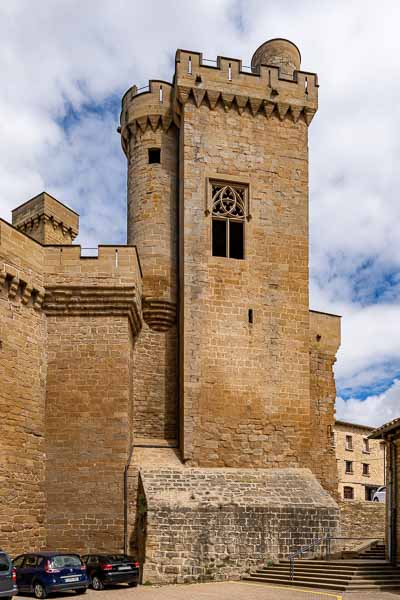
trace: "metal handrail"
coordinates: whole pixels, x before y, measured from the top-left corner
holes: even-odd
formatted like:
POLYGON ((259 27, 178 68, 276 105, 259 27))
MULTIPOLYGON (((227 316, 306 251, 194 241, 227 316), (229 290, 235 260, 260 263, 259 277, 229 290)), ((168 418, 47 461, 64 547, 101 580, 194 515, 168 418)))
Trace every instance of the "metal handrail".
POLYGON ((310 544, 303 546, 295 552, 288 555, 288 558, 290 562, 290 578, 293 582, 294 577, 295 567, 295 559, 298 558, 319 546, 324 542, 326 543, 326 560, 330 560, 331 556, 331 540, 355 540, 359 541, 376 540, 385 540, 385 537, 381 537, 377 536, 373 537, 341 537, 331 536, 329 533, 328 535, 317 539, 310 544))
POLYGON ((295 559, 300 557, 305 554, 319 546, 324 542, 326 542, 327 554, 328 557, 328 547, 330 556, 330 542, 331 538, 329 534, 328 535, 317 539, 310 544, 306 545, 302 547, 297 551, 288 555, 288 558, 290 562, 290 579, 292 580, 294 579, 295 559))

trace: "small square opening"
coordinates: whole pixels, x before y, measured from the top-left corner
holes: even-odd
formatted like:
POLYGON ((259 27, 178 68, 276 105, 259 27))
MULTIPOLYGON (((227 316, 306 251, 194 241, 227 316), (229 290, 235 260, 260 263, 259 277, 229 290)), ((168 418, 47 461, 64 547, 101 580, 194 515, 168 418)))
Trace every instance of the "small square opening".
POLYGON ((161 149, 159 148, 152 148, 148 149, 148 156, 149 164, 160 164, 161 160, 161 149))

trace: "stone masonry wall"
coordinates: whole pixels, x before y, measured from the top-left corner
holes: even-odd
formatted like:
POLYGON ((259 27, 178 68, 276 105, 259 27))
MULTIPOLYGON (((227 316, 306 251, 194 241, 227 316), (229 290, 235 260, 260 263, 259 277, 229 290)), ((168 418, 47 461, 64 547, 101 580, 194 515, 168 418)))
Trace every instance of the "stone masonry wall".
POLYGON ((324 534, 338 535, 339 525, 337 506, 307 469, 275 469, 261 470, 239 469, 186 469, 158 469, 141 471, 142 493, 139 503, 143 519, 141 555, 145 557, 143 576, 143 581, 158 582, 182 582, 233 579, 237 579, 246 572, 265 564, 268 559, 277 560, 324 534))
POLYGON ((46 403, 46 441, 47 455, 46 488, 48 508, 48 546, 66 550, 81 552, 123 550, 123 474, 132 441, 131 429, 132 417, 132 357, 134 341, 141 327, 141 278, 135 247, 100 247, 97 258, 81 259, 79 247, 46 247, 46 272, 47 284, 44 308, 47 315, 48 341, 48 361, 46 403))
POLYGON ((185 459, 202 466, 261 466, 281 467, 308 464, 310 438, 310 378, 308 290, 308 176, 307 127, 305 122, 267 118, 261 112, 254 117, 247 109, 241 114, 233 107, 227 113, 219 103, 213 111, 204 103, 199 108, 189 99, 183 108, 181 131, 183 187, 180 228, 182 240, 180 259, 183 297, 181 305, 182 343, 181 372, 183 377, 181 395, 183 450, 185 459), (249 186, 251 219, 245 223, 245 260, 239 260, 211 256, 211 217, 205 214, 208 178, 234 183, 240 182, 249 186), (253 323, 249 323, 248 310, 253 309, 253 323))
POLYGON ((134 405, 132 426, 134 439, 136 442, 141 439, 166 439, 176 440, 177 434, 177 329, 175 324, 164 332, 153 331, 145 322, 135 345, 132 376, 133 382, 133 401, 134 405))
POLYGON ((334 434, 336 389, 333 368, 336 358, 336 353, 340 344, 340 317, 310 310, 310 389, 311 411, 311 429, 312 449, 310 467, 324 487, 334 498, 338 498, 338 477, 336 455, 334 445, 334 434))
POLYGON ((123 475, 130 444, 130 415, 132 398, 130 392, 132 340, 127 319, 114 317, 74 317, 48 316, 48 370, 46 408, 46 443, 48 464, 46 486, 48 509, 48 547, 62 550, 82 552, 99 551, 121 551, 123 547, 123 475))
POLYGON ((43 253, 39 245, 0 220, 0 418, 1 424, 0 447, 0 547, 13 555, 23 552, 43 549, 45 545, 46 525, 46 513, 44 487, 45 469, 45 452, 44 441, 46 357, 46 327, 45 316, 41 309, 42 273, 43 253))
MULTIPOLYGON (((385 503, 348 501, 339 501, 341 526, 341 536, 349 538, 369 538, 384 539, 385 534, 386 507, 385 503)), ((344 548, 353 548, 362 544, 363 540, 358 540, 343 540, 340 545, 344 548)))

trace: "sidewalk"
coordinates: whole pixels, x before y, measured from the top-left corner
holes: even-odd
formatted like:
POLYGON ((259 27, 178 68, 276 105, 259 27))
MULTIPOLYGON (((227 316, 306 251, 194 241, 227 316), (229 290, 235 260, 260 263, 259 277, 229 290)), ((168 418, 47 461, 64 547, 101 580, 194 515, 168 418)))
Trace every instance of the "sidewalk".
MULTIPOLYGON (((85 600, 400 600, 400 590, 391 592, 355 592, 344 594, 340 592, 330 592, 303 588, 270 586, 266 584, 262 584, 242 582, 224 582, 222 583, 214 583, 166 586, 159 587, 153 586, 140 586, 136 588, 119 587, 109 588, 101 592, 90 590, 84 596, 85 600)), ((63 597, 67 600, 74 598, 74 592, 54 595, 55 599, 59 600, 63 597)), ((32 600, 32 596, 24 598, 32 600)), ((22 599, 22 595, 17 598, 22 599)))

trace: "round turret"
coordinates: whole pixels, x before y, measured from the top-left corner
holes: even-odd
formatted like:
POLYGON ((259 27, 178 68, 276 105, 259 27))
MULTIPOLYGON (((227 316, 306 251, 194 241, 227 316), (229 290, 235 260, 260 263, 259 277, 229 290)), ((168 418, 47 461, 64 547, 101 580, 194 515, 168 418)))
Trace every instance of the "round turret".
POLYGON ((296 45, 288 40, 281 38, 275 38, 264 43, 257 49, 252 58, 251 65, 254 72, 260 65, 271 65, 279 67, 281 76, 292 79, 294 71, 300 69, 301 61, 301 55, 299 50, 296 45))
POLYGON ((137 246, 143 270, 143 317, 148 326, 157 331, 165 331, 176 322, 177 286, 177 244, 176 231, 177 223, 178 131, 172 120, 172 87, 168 82, 151 81, 147 91, 140 93, 135 87, 125 95, 122 105, 121 122, 121 134, 123 147, 128 159, 128 243, 137 246))

